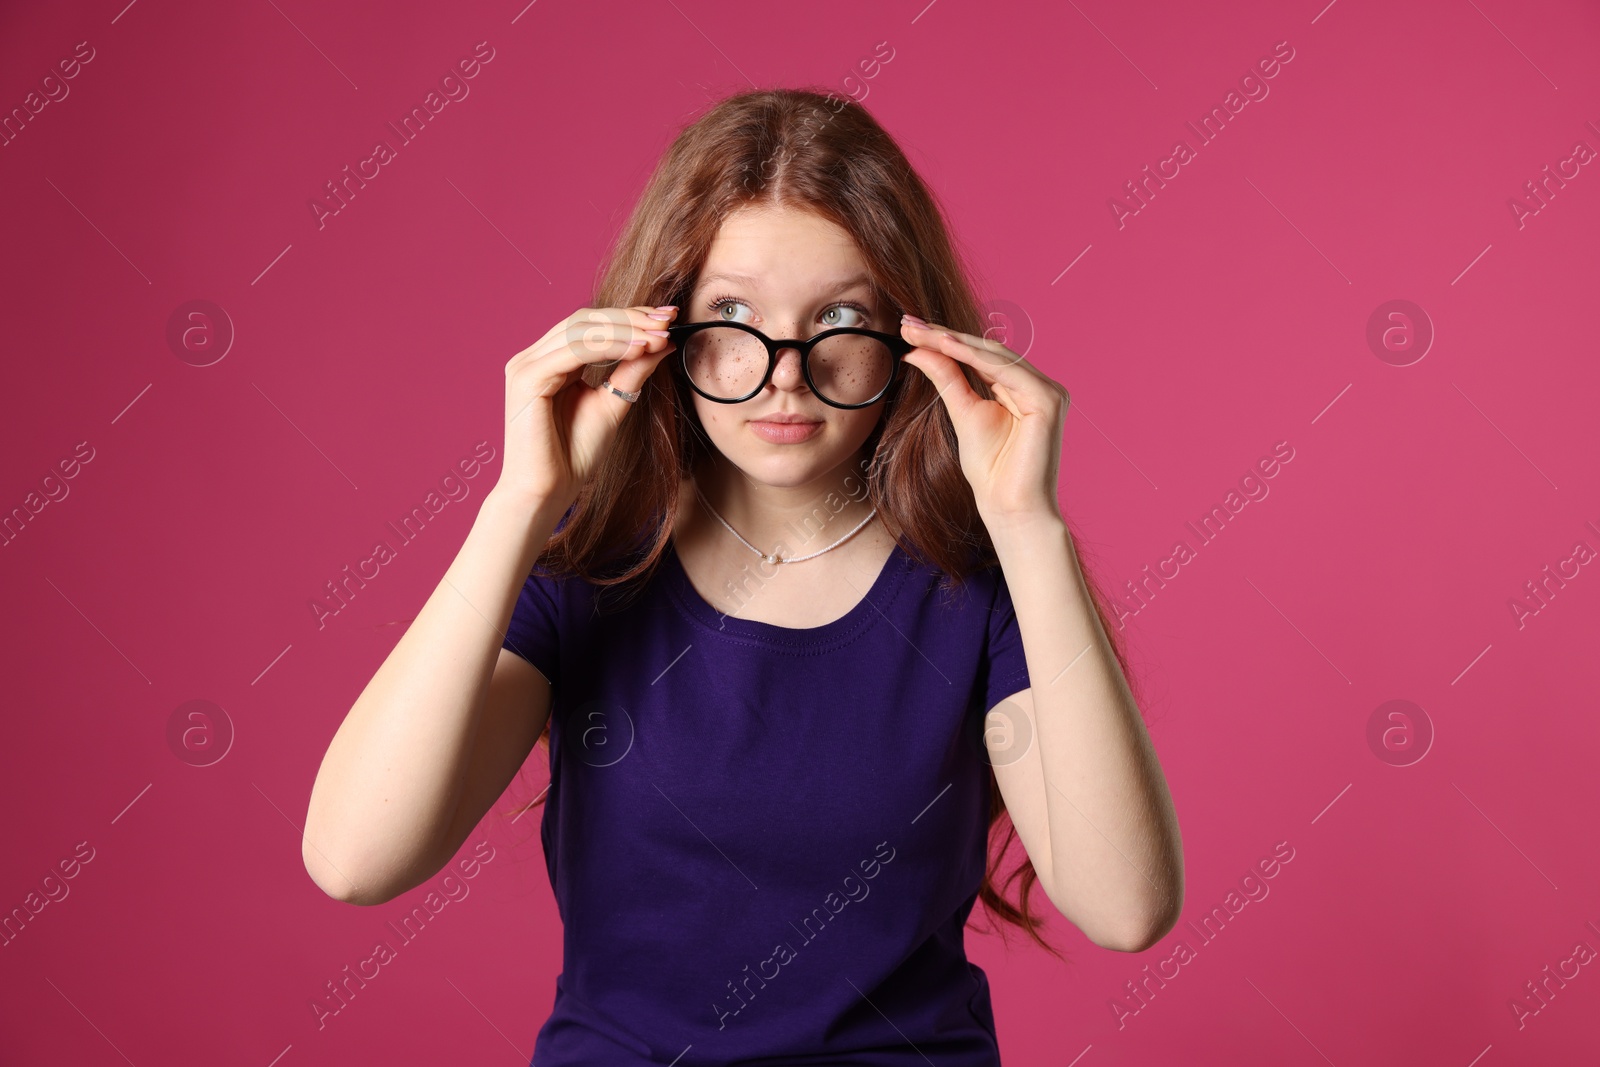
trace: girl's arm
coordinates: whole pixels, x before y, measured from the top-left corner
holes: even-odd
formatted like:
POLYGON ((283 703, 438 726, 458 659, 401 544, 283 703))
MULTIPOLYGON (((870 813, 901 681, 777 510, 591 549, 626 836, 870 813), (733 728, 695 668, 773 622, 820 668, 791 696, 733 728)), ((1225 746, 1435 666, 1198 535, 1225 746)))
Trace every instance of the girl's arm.
POLYGON ((938 389, 957 436, 960 465, 996 551, 1012 600, 1031 684, 1015 701, 1032 719, 1036 749, 995 768, 996 780, 1043 885, 1057 909, 1102 947, 1140 952, 1173 927, 1181 911, 1183 883, 1181 843, 1171 797, 1142 720, 1095 610, 1058 502, 1063 431, 1070 398, 1066 388, 996 340, 928 325, 909 315, 903 318, 902 335, 918 347, 902 359, 925 374, 938 389), (973 389, 962 368, 975 373, 991 394, 986 398, 973 389), (1032 759, 1043 774, 1022 775, 1032 759))
POLYGON ((1027 703, 1044 787, 1016 788, 1014 776, 998 775, 1008 808, 1017 800, 1014 823, 1048 827, 1041 865, 1041 882, 1058 910, 1100 946, 1134 953, 1148 948, 1176 924, 1183 898, 1183 863, 1179 828, 1167 784, 1135 702, 1094 609, 1066 524, 1058 518, 1043 517, 1011 526, 992 524, 989 530, 1012 598, 1032 686, 1015 703, 1027 703))
POLYGON ((520 590, 562 513, 550 498, 503 492, 497 487, 486 495, 464 544, 424 606, 353 705, 328 746, 310 796, 302 852, 308 874, 327 894, 343 901, 369 905, 388 901, 436 874, 516 772, 541 731, 549 705, 549 687, 531 666, 501 662, 504 635, 520 590))

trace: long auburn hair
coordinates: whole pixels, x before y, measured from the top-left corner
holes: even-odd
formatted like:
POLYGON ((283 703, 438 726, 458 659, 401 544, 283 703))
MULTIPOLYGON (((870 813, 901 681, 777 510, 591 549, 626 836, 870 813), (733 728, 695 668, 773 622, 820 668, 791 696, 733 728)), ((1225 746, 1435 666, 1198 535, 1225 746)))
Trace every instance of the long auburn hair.
MULTIPOLYGON (((746 206, 803 208, 830 220, 852 235, 867 266, 878 307, 913 313, 963 332, 983 335, 987 326, 934 197, 890 136, 858 102, 804 87, 743 91, 716 102, 678 135, 657 164, 611 252, 594 293, 594 308, 686 305, 711 244, 727 214, 746 206)), ((647 381, 604 458, 533 565, 543 573, 576 575, 598 586, 638 587, 648 580, 667 545, 681 487, 703 449, 710 449, 685 383, 664 361, 647 381)), ((883 416, 864 444, 866 493, 887 530, 912 558, 944 571, 943 587, 958 586, 970 573, 999 564, 959 461, 953 425, 932 381, 903 367, 886 399, 883 416)), ((1023 929, 1043 948, 1065 959, 1040 933, 1041 922, 1028 906, 1039 876, 1027 856, 1001 881, 1001 864, 1017 836, 991 766, 988 864, 979 895, 989 914, 1023 929), (1019 904, 1002 895, 1020 880, 1019 904)), ((1125 675, 1132 676, 1099 585, 1086 573, 1096 613, 1125 675)), ((616 362, 586 366, 583 383, 598 387, 616 362)), ((964 364, 961 371, 979 396, 993 398, 982 380, 964 364)), ((548 787, 518 814, 542 803, 548 787)), ((549 720, 538 740, 549 746, 549 720)))

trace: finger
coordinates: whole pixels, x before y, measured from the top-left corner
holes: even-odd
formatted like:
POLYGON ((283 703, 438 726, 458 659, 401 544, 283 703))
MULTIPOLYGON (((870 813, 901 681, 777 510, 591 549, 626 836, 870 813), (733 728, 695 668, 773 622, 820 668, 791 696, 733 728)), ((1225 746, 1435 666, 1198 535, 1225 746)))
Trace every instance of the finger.
MULTIPOLYGON (((643 345, 630 344, 619 360, 610 368, 605 380, 622 392, 642 395, 645 384, 661 362, 677 349, 666 329, 676 319, 676 306, 651 307, 639 306, 626 309, 630 314, 630 324, 637 328, 641 326, 647 339, 643 345)), ((630 401, 603 387, 597 390, 609 397, 611 405, 622 405, 613 409, 620 416, 637 401, 630 401)))
POLYGON ((992 366, 986 369, 982 350, 940 332, 938 350, 940 354, 971 367, 986 386, 991 398, 1013 416, 1022 418, 1028 415, 1064 416, 1069 400, 1069 393, 1060 383, 1019 358, 1017 363, 1006 365, 996 373, 992 366))
POLYGON ((584 363, 603 362, 628 355, 629 346, 648 342, 652 334, 659 340, 665 337, 664 322, 648 318, 649 311, 641 308, 590 308, 570 321, 561 341, 568 350, 576 353, 584 363))
MULTIPOLYGON (((507 367, 507 422, 519 417, 534 404, 541 401, 553 402, 555 397, 576 386, 579 394, 578 403, 586 406, 590 401, 582 395, 594 391, 583 380, 580 372, 591 363, 617 362, 598 354, 575 352, 575 346, 564 346, 537 362, 514 362, 507 367)), ((629 352, 639 353, 645 349, 644 337, 638 344, 626 347, 629 352)))
POLYGON ((642 327, 631 326, 621 329, 609 324, 595 324, 594 328, 606 332, 586 335, 579 332, 570 337, 565 336, 515 357, 507 367, 508 376, 527 375, 541 384, 536 388, 537 395, 555 395, 588 365, 612 363, 646 351, 650 344, 664 339, 652 336, 642 327))
POLYGON ((999 385, 1016 395, 1029 395, 1042 399, 1044 392, 1054 389, 1054 383, 1021 357, 997 342, 972 335, 936 327, 920 327, 905 322, 902 329, 908 340, 946 355, 971 367, 988 386, 999 385))
POLYGON ((938 394, 949 410, 953 420, 972 405, 981 402, 982 398, 972 389, 955 360, 937 349, 926 347, 918 347, 901 359, 918 369, 934 383, 938 390, 938 394))
MULTIPOLYGON (((642 358, 648 365, 636 375, 642 383, 662 356, 674 347, 667 329, 675 318, 677 309, 671 306, 655 308, 641 306, 637 307, 591 310, 587 316, 588 324, 580 343, 601 355, 585 362, 634 362, 642 358)), ((626 376, 630 381, 636 374, 630 371, 626 376)), ((614 383, 619 383, 624 379, 614 379, 614 383)))
POLYGON ((512 357, 508 364, 510 370, 513 364, 540 361, 565 349, 571 351, 576 344, 595 357, 581 360, 571 364, 568 369, 588 362, 619 358, 626 353, 627 343, 648 335, 647 331, 671 325, 677 309, 660 309, 641 306, 629 308, 584 308, 556 325, 543 337, 512 357), (667 314, 669 319, 652 318, 652 314, 667 314))
MULTIPOLYGON (((635 348, 630 350, 630 355, 610 370, 607 377, 613 386, 625 392, 642 392, 645 384, 663 360, 670 357, 677 347, 668 340, 658 351, 650 352, 635 348)), ((627 404, 628 402, 602 389, 620 403, 627 404)))
POLYGON ((983 375, 986 381, 996 380, 1000 368, 1021 364, 1029 366, 1022 357, 997 341, 951 329, 937 324, 919 325, 915 323, 902 323, 902 333, 915 343, 936 347, 935 342, 942 334, 949 333, 959 342, 971 348, 978 361, 972 364, 981 371, 986 368, 993 368, 993 373, 983 375))

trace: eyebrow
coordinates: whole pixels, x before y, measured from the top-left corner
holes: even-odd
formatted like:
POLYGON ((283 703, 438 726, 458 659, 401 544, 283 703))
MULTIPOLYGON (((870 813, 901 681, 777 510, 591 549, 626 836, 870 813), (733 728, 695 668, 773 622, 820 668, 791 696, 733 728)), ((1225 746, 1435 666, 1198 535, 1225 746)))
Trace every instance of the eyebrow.
MULTIPOLYGON (((706 275, 699 279, 698 286, 702 287, 713 282, 724 282, 747 286, 754 289, 760 288, 760 279, 756 276, 734 272, 718 272, 706 275)), ((864 285, 871 287, 871 278, 865 274, 859 274, 824 286, 820 292, 821 297, 836 295, 864 285)))

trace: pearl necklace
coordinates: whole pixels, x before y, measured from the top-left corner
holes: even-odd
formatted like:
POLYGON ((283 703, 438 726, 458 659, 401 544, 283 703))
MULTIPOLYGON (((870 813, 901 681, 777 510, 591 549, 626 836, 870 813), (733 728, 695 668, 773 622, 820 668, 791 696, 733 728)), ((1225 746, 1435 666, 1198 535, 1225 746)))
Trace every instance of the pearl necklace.
POLYGON ((787 564, 810 559, 830 551, 847 540, 865 526, 876 514, 876 507, 854 528, 833 544, 819 551, 805 556, 793 557, 786 559, 780 558, 775 554, 764 553, 742 537, 712 506, 696 482, 695 490, 701 501, 705 506, 738 540, 769 564, 787 564))

